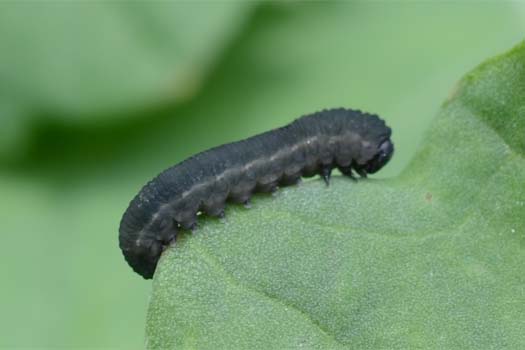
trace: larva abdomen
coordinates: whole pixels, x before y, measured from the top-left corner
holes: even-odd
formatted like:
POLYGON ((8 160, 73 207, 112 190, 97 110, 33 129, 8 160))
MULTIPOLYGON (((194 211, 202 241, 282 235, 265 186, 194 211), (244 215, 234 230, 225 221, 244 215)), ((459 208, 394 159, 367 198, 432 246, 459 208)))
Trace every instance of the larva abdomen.
POLYGON ((130 204, 121 221, 119 233, 119 242, 125 258, 133 269, 145 278, 151 278, 163 248, 173 242, 179 229, 191 229, 196 223, 199 212, 212 216, 222 217, 226 201, 238 203, 246 203, 254 192, 272 192, 279 186, 287 186, 295 183, 303 176, 307 177, 319 174, 328 182, 332 168, 339 168, 343 174, 352 177, 354 171, 363 176, 377 171, 389 161, 393 153, 393 145, 390 139, 391 131, 379 117, 357 111, 342 108, 323 111, 302 117, 288 125, 241 141, 223 145, 198 154, 164 171, 142 188, 130 204))

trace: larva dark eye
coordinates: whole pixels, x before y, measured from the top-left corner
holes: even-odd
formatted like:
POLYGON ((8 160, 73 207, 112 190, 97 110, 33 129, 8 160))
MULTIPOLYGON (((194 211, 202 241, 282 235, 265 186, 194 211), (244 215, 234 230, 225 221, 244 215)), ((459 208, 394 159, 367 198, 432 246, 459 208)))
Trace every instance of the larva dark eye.
POLYGON ((386 139, 388 140, 383 141, 378 148, 377 154, 367 163, 365 168, 367 173, 375 173, 380 169, 390 160, 392 156, 394 151, 394 147, 390 139, 386 139))

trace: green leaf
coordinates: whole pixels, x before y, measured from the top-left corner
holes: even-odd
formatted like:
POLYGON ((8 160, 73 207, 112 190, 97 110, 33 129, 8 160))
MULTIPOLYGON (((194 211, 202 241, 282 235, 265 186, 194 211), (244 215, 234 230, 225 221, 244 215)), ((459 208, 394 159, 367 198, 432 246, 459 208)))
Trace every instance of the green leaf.
POLYGON ((321 181, 308 181, 300 186, 281 190, 277 197, 256 196, 252 210, 230 205, 225 223, 207 218, 196 235, 181 235, 176 246, 163 254, 155 277, 147 324, 147 347, 152 348, 435 348, 525 348, 525 188, 525 43, 505 54, 481 65, 462 80, 440 110, 414 160, 398 178, 384 180, 362 180, 357 184, 337 176, 328 189, 321 181))
POLYGON ((68 113, 70 118, 86 116, 90 113, 105 113, 124 108, 140 107, 165 99, 173 100, 191 94, 200 81, 247 16, 252 6, 239 3, 204 4, 158 2, 150 3, 122 3, 116 2, 84 3, 50 3, 44 4, 6 2, 0 6, 0 40, 5 49, 0 57, 1 90, 12 95, 14 100, 25 99, 26 104, 68 113))
POLYGON ((48 2, 44 3, 7 1, 0 4, 0 115, 8 121, 8 128, 0 130, 0 153, 18 145, 15 136, 22 138, 29 127, 30 119, 46 117, 53 120, 87 124, 109 119, 128 118, 132 112, 179 101, 194 95, 211 68, 249 17, 255 3, 226 2, 220 4, 180 2, 48 2))

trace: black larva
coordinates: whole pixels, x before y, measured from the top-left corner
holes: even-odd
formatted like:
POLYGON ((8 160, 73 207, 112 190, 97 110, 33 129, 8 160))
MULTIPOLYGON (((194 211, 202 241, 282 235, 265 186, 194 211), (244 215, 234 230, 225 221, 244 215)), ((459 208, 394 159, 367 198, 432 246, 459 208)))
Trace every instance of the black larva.
POLYGON ((363 177, 368 173, 375 173, 390 160, 394 149, 390 139, 391 130, 378 116, 347 109, 332 109, 301 117, 288 125, 244 140, 223 145, 198 154, 164 171, 144 186, 131 202, 120 223, 119 242, 125 258, 133 270, 147 279, 152 278, 159 258, 164 248, 174 242, 178 229, 191 229, 196 225, 197 213, 201 212, 211 216, 223 217, 225 202, 246 203, 254 192, 272 192, 279 186, 293 185, 301 176, 308 177, 320 174, 328 184, 332 169, 337 168, 345 175, 353 178, 353 171, 363 177))

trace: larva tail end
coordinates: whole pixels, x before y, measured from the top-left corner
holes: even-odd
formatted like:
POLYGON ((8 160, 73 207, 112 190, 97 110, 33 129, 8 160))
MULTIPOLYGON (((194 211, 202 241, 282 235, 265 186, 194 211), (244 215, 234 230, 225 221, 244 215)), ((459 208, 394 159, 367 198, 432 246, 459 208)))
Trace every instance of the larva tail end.
MULTIPOLYGON (((148 237, 144 237, 132 239, 125 235, 120 235, 120 245, 125 259, 133 270, 145 279, 152 279, 159 259, 162 253, 169 244, 169 242, 164 242, 154 239, 148 237)), ((172 236, 171 242, 175 239, 175 235, 172 236)))

